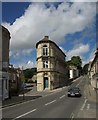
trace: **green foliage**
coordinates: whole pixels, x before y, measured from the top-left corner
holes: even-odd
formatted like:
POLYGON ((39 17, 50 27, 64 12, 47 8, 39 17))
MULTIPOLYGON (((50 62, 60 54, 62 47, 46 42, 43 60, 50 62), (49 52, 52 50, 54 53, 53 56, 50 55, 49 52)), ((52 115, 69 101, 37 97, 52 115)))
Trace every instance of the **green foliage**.
POLYGON ((25 78, 25 83, 29 82, 28 81, 28 78, 25 78))
POLYGON ((71 60, 70 60, 66 62, 67 66, 71 65, 71 60))
POLYGON ((88 70, 89 64, 85 64, 83 68, 83 74, 87 74, 88 72, 88 70))
POLYGON ((80 56, 73 56, 71 59, 70 64, 76 66, 77 68, 81 68, 82 64, 82 60, 81 60, 80 56))
POLYGON ((32 79, 28 80, 27 84, 28 83, 37 83, 37 80, 30 80, 32 79))
POLYGON ((34 83, 33 80, 28 80, 27 84, 28 83, 34 83))
POLYGON ((31 77, 37 73, 37 69, 35 68, 30 68, 32 69, 27 69, 23 71, 25 78, 26 79, 28 79, 33 78, 31 77))

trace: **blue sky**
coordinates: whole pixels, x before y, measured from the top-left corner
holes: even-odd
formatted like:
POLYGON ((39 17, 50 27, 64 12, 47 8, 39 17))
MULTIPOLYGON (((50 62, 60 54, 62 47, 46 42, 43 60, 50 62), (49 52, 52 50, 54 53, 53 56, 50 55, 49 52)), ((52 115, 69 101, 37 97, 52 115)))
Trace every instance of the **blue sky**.
POLYGON ((79 55, 81 58, 84 64, 88 62, 92 59, 93 59, 94 53, 96 49, 96 3, 92 3, 86 2, 88 3, 80 2, 75 2, 71 4, 67 2, 56 3, 58 2, 53 3, 49 3, 49 2, 45 3, 43 2, 39 3, 21 2, 10 2, 6 2, 2 4, 2 24, 9 30, 11 34, 10 47, 10 63, 14 65, 15 67, 19 67, 24 66, 24 70, 26 68, 31 68, 36 66, 36 49, 35 47, 37 42, 42 39, 45 35, 49 35, 49 38, 52 40, 63 50, 67 57, 65 58, 69 61, 71 57, 75 55, 79 55))

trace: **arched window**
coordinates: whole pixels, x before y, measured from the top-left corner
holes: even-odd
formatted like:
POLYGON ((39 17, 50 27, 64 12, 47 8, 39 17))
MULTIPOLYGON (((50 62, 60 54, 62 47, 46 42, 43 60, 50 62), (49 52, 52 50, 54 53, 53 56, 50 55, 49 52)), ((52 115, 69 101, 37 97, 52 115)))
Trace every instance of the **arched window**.
POLYGON ((43 48, 43 55, 46 56, 48 55, 48 49, 47 45, 44 45, 43 48))

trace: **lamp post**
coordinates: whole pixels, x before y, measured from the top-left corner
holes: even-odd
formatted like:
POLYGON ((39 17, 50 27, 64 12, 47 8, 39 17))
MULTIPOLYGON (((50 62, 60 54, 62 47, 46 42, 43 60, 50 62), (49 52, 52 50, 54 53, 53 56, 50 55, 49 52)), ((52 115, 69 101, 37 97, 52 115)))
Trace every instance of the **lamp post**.
POLYGON ((22 87, 23 93, 22 91, 23 95, 23 101, 25 98, 24 90, 25 86, 24 79, 23 69, 23 65, 22 68, 22 79, 21 77, 22 81, 22 87))

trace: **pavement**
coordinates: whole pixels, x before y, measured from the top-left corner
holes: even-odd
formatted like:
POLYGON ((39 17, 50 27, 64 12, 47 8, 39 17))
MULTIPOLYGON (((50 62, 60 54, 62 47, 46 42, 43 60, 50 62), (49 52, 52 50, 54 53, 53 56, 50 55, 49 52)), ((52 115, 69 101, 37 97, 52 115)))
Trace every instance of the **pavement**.
MULTIPOLYGON (((2 106, 3 108, 6 107, 22 103, 28 101, 40 98, 41 97, 49 95, 49 94, 61 91, 63 88, 59 88, 55 89, 51 91, 52 90, 47 90, 40 92, 37 91, 35 85, 29 92, 25 93, 23 97, 23 94, 22 94, 18 96, 14 96, 10 99, 5 100, 2 102, 2 106)), ((96 109, 96 104, 98 104, 96 100, 96 94, 95 90, 93 90, 92 86, 89 84, 84 86, 86 99, 92 104, 93 104, 93 105, 92 109, 91 106, 89 110, 85 109, 83 111, 79 111, 79 112, 77 116, 79 118, 86 118, 88 115, 91 119, 93 115, 93 118, 97 117, 96 116, 96 111, 97 107, 96 109)), ((77 78, 75 81, 74 79, 74 82, 78 80, 77 78)), ((65 86, 64 88, 67 87, 69 86, 65 86)))
POLYGON ((97 114, 98 115, 97 111, 98 113, 98 106, 97 108, 98 104, 98 100, 97 102, 98 94, 97 92, 96 94, 96 92, 90 84, 84 86, 85 92, 86 93, 84 93, 86 97, 85 100, 85 105, 84 103, 85 107, 80 111, 79 112, 77 116, 79 118, 98 118, 97 114))
MULTIPOLYGON (((57 92, 58 92, 64 88, 69 86, 66 86, 52 90, 46 90, 41 92, 37 91, 37 87, 35 86, 34 86, 32 87, 26 88, 29 90, 26 90, 30 92, 28 92, 23 95, 24 94, 19 94, 19 96, 12 96, 11 99, 7 99, 2 102, 2 108, 10 106, 21 103, 31 100, 36 99, 40 97, 46 96, 52 93, 57 92)), ((74 82, 75 82, 81 78, 80 76, 79 78, 78 78, 74 80, 73 80, 71 84, 74 82)))
MULTIPOLYGON (((21 103, 35 99, 45 96, 46 96, 52 93, 57 92, 61 90, 62 90, 62 88, 58 88, 53 90, 47 90, 40 92, 36 90, 36 86, 32 87, 34 88, 28 88, 31 89, 31 90, 23 95, 24 94, 19 94, 19 96, 12 96, 11 99, 7 99, 2 102, 2 106, 3 108, 6 107, 21 103)), ((63 86, 63 88, 64 88, 64 87, 63 86)))
MULTIPOLYGON (((89 83, 88 85, 88 78, 84 76, 83 78, 84 82, 76 82, 75 84, 79 85, 79 86, 83 91, 83 95, 81 99, 71 99, 67 97, 67 99, 63 95, 65 90, 67 86, 53 90, 52 91, 46 90, 42 92, 38 92, 36 91, 36 87, 33 87, 32 90, 26 93, 25 92, 24 100, 22 94, 18 96, 13 97, 10 99, 3 101, 3 107, 8 107, 6 106, 14 105, 15 103, 14 109, 13 107, 8 110, 4 109, 6 111, 2 111, 5 113, 9 116, 13 116, 11 115, 15 114, 15 116, 18 116, 23 114, 22 111, 25 110, 24 113, 28 113, 27 111, 32 111, 33 108, 36 109, 34 108, 38 109, 35 113, 34 115, 37 116, 40 114, 40 116, 44 115, 49 116, 51 116, 52 113, 53 117, 55 113, 55 116, 59 116, 60 113, 61 115, 60 116, 64 117, 72 111, 74 114, 74 118, 97 118, 97 107, 96 107, 98 103, 97 99, 97 95, 95 91, 89 83), (28 102, 27 107, 22 104, 19 112, 16 108, 18 108, 17 104, 25 102, 25 101, 30 101, 31 99, 31 101, 30 103, 28 102), (45 105, 47 107, 42 107, 41 104, 42 102, 42 106, 43 105, 47 103, 47 104, 51 105, 48 107, 45 105), (63 96, 63 98, 58 99, 58 96, 61 96, 62 94, 63 96), (48 96, 46 97, 39 99, 36 98, 44 97, 42 96, 48 96), (58 94, 53 94, 51 93, 56 93, 54 92, 58 92, 58 94), (33 103, 34 102, 33 106, 30 104, 33 103), (32 101, 34 99, 38 100, 32 101), (13 109, 16 110, 17 111, 13 111, 13 109), (43 111, 42 109, 44 109, 44 113, 43 111), (66 114, 65 116, 65 112, 66 110, 66 114), (43 100, 41 102, 41 99, 43 100), (65 103, 66 107, 64 105, 65 103), (78 107, 77 108, 77 109, 74 108, 78 107), (51 101, 53 102, 48 102, 51 101), (51 104, 54 103, 56 104, 51 104), (81 83, 81 85, 79 84, 81 83), (65 89, 63 89, 64 87, 65 89), (76 113, 75 111, 76 109, 76 113), (62 92, 59 92, 60 91, 62 92), (49 95, 50 94, 52 95, 49 95), (28 107, 28 110, 27 109, 28 107)), ((33 114, 30 114, 25 117, 31 117, 32 119, 33 114)), ((77 81, 79 79, 77 79, 73 81, 77 81)), ((72 85, 74 85, 73 83, 72 85)), ((66 91, 67 93, 67 90, 66 91)))
MULTIPOLYGON (((68 88, 64 87, 66 88, 61 88, 55 89, 53 93, 48 95, 44 97, 41 97, 37 99, 28 101, 23 104, 16 105, 12 106, 2 109, 3 114, 3 118, 11 118, 15 119, 20 118, 71 118, 73 117, 72 114, 74 111, 79 111, 78 106, 82 106, 80 105, 82 104, 84 99, 83 97, 79 98, 71 98, 67 97, 67 89, 69 89, 70 86, 67 86, 68 88)), ((81 79, 77 81, 72 84, 71 83, 71 87, 78 85, 81 89, 83 91, 84 91, 85 79, 81 78, 83 79, 81 79)), ((49 93, 48 90, 47 93, 49 93)), ((31 94, 30 91, 29 94, 31 94)))
MULTIPOLYGON (((10 106, 17 104, 18 104, 28 101, 39 98, 40 97, 46 96, 55 92, 58 92, 64 88, 69 87, 67 86, 66 86, 52 90, 45 90, 41 92, 37 91, 37 87, 35 86, 27 88, 28 90, 27 89, 28 93, 27 91, 23 96, 23 94, 19 94, 19 96, 12 96, 11 99, 7 99, 2 102, 2 108, 10 106)), ((74 82, 81 78, 80 76, 79 78, 78 78, 72 81, 74 82)))

